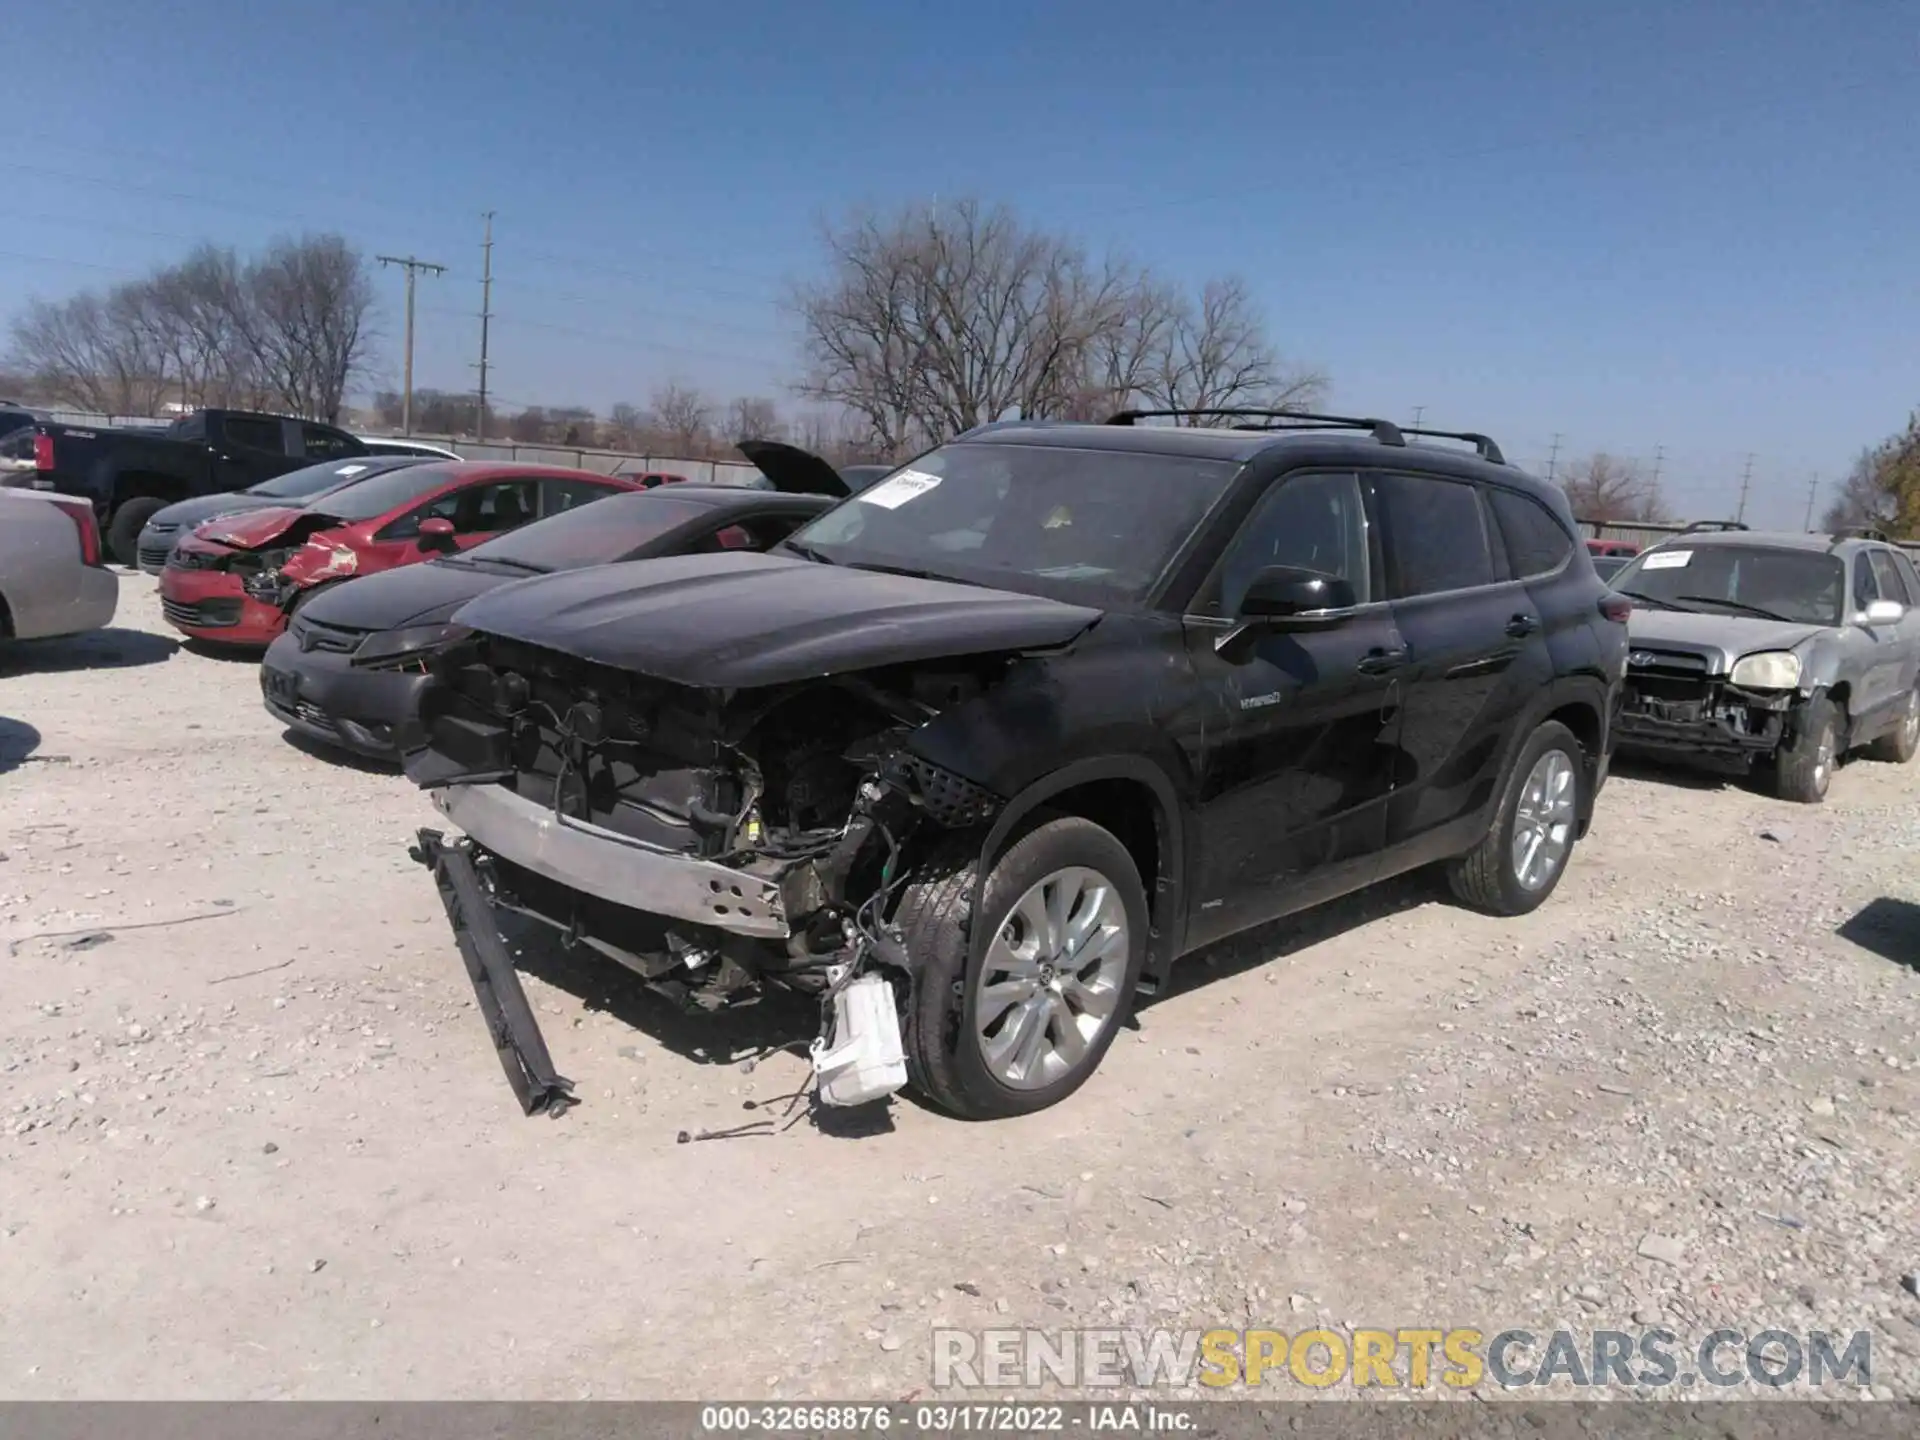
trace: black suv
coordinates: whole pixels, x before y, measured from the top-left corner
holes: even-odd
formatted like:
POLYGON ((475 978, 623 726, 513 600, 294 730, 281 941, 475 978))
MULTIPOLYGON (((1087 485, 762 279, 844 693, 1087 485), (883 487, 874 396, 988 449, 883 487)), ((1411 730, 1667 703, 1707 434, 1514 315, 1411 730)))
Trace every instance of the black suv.
POLYGON ((539 578, 481 596, 453 616, 472 632, 442 654, 421 706, 426 745, 405 762, 464 839, 424 830, 415 857, 433 868, 508 1073, 528 1110, 566 1101, 495 925, 500 909, 536 917, 692 1006, 716 1008, 773 984, 822 996, 823 1032, 813 1051, 823 1100, 854 1104, 911 1081, 954 1114, 988 1118, 1035 1110, 1068 1096, 1096 1067, 1135 995, 1154 993, 1182 953, 1391 875, 1442 861, 1460 898, 1501 915, 1531 911, 1555 888, 1604 780, 1626 654, 1627 603, 1599 582, 1561 492, 1508 466, 1488 438, 1334 417, 1238 411, 1192 426, 1139 424, 1175 412, 1127 412, 1104 424, 1003 422, 940 446, 811 522, 771 553, 674 557, 539 578))

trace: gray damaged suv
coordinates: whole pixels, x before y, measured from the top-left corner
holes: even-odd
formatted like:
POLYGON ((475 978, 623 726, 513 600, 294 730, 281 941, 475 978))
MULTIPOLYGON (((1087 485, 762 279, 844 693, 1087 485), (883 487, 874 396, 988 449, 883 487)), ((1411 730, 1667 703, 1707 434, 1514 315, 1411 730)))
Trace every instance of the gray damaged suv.
POLYGON ((1637 557, 1612 578, 1612 588, 1632 600, 1629 663, 1618 730, 1620 748, 1752 765, 1770 773, 1775 793, 1788 800, 1817 803, 1825 798, 1836 762, 1860 748, 1875 758, 1903 764, 1920 748, 1920 578, 1907 553, 1870 530, 1830 535, 1758 533, 1729 522, 1702 522, 1637 557))

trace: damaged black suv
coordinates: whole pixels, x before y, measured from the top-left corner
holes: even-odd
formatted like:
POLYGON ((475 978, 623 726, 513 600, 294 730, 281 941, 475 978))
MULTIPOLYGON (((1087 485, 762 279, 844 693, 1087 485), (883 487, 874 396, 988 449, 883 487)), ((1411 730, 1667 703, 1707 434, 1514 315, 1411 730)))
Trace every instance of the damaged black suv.
POLYGON ((1170 412, 1127 412, 1104 424, 1012 422, 982 427, 931 451, 807 525, 770 554, 698 555, 560 574, 499 588, 455 614, 468 632, 438 658, 407 771, 465 837, 424 830, 416 856, 433 867, 504 1062, 529 1111, 565 1100, 496 927, 502 909, 533 916, 691 1005, 716 1008, 773 984, 821 996, 824 1027, 813 1054, 823 1101, 859 1104, 910 1081, 956 1115, 990 1118, 1035 1110, 1071 1094, 1097 1066, 1134 997, 1158 989, 1181 954, 1406 869, 1441 861, 1464 901, 1502 915, 1532 910, 1556 887, 1604 780, 1626 651, 1627 604, 1598 581, 1560 492, 1508 466, 1488 438, 1333 417, 1237 411, 1199 425, 1138 424, 1170 412))

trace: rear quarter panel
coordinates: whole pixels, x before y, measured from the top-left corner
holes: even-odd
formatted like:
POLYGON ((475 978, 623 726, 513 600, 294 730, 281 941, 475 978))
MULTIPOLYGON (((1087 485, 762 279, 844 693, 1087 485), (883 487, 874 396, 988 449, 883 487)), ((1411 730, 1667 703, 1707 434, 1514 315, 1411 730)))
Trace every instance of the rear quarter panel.
POLYGON ((55 505, 30 494, 0 494, 0 600, 5 602, 11 636, 20 639, 42 638, 95 628, 112 618, 117 588, 105 571, 90 571, 81 561, 74 522, 55 505))

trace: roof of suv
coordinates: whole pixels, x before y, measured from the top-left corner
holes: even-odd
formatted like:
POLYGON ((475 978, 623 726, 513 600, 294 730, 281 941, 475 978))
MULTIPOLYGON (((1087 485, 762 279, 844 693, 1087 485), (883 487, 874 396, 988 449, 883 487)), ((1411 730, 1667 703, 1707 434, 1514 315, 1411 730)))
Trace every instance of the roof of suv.
POLYGON ((1899 548, 1875 537, 1855 535, 1837 536, 1825 533, 1754 531, 1744 529, 1715 529, 1679 532, 1664 538, 1648 549, 1663 548, 1680 543, 1692 548, 1734 545, 1745 545, 1819 552, 1848 553, 1867 547, 1899 548))
POLYGON ((1209 458, 1240 464, 1269 454, 1298 452, 1300 458, 1372 466, 1404 455, 1463 476, 1475 476, 1533 487, 1547 487, 1542 481, 1506 463, 1496 463, 1468 450, 1404 438, 1417 433, 1440 435, 1439 431, 1416 432, 1377 421, 1318 424, 1316 415, 1287 416, 1277 428, 1236 428, 1177 425, 1136 425, 1123 419, 1104 423, 1060 421, 1006 421, 980 426, 956 438, 955 443, 1002 443, 1148 453, 1209 458))

